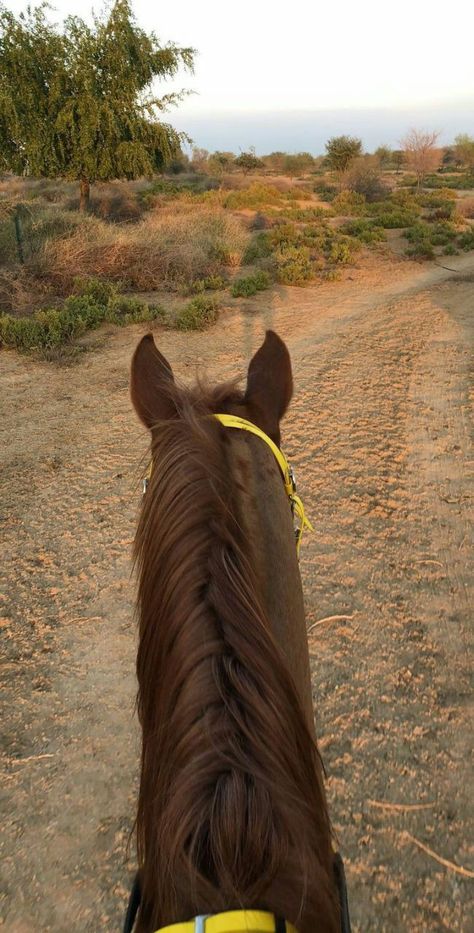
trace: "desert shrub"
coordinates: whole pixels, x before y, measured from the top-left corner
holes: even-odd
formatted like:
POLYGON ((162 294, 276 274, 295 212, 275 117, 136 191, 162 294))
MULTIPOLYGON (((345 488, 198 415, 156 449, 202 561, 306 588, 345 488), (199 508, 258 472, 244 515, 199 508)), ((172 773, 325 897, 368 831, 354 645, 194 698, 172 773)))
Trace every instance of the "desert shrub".
POLYGON ((227 287, 227 279, 220 275, 216 274, 207 277, 194 280, 190 285, 189 290, 194 293, 200 294, 206 291, 217 290, 223 289, 227 287))
POLYGON ((348 237, 335 239, 331 245, 328 258, 331 263, 344 265, 350 263, 353 257, 353 251, 357 249, 358 243, 354 240, 351 242, 348 237))
POLYGON ((137 225, 115 228, 89 216, 69 237, 46 243, 36 265, 38 275, 54 283, 57 288, 69 291, 75 275, 102 277, 140 289, 161 287, 177 288, 196 280, 221 273, 224 266, 238 265, 248 241, 248 235, 239 221, 217 208, 211 209, 199 204, 184 204, 172 211, 164 210, 157 215, 149 215, 137 225))
POLYGON ((383 229, 372 221, 360 218, 350 221, 344 224, 341 228, 341 232, 348 236, 357 238, 361 242, 368 245, 385 240, 385 235, 383 229))
POLYGON ((310 191, 306 188, 297 186, 293 186, 284 192, 284 196, 287 200, 291 201, 310 200, 312 196, 310 191))
POLYGON ((449 175, 445 174, 441 175, 436 174, 426 175, 423 183, 424 187, 435 189, 444 188, 462 190, 469 190, 474 187, 474 175, 470 174, 449 175))
POLYGON ((268 233, 259 233, 257 236, 253 237, 242 256, 242 265, 249 265, 269 257, 272 252, 272 244, 271 244, 268 233))
POLYGON ((219 306, 217 300, 211 296, 198 295, 184 306, 177 314, 174 323, 176 328, 180 330, 200 330, 211 325, 217 321, 219 312, 219 306))
POLYGON ((114 289, 107 287, 107 283, 91 280, 81 286, 81 293, 72 295, 65 301, 62 307, 36 311, 31 317, 19 317, 7 314, 0 316, 0 344, 22 350, 42 349, 52 350, 70 342, 87 331, 93 329, 106 322, 122 325, 153 320, 164 315, 163 309, 157 306, 151 306, 136 298, 118 295, 114 289))
POLYGON ((339 215, 361 215, 365 213, 366 207, 366 200, 364 195, 351 190, 346 189, 338 194, 332 201, 332 206, 335 213, 339 215))
POLYGON ((457 240, 457 243, 460 248, 467 251, 474 249, 474 227, 460 234, 457 240))
POLYGON ((413 243, 413 244, 404 251, 406 255, 414 259, 433 259, 435 255, 433 247, 429 241, 424 239, 413 243))
POLYGON ((379 226, 388 229, 402 228, 411 226, 417 222, 419 212, 419 208, 406 208, 402 206, 397 206, 389 202, 380 202, 370 205, 369 211, 379 226))
POLYGON ((364 196, 369 203, 385 199, 389 193, 389 188, 382 179, 379 169, 372 164, 366 162, 366 158, 356 162, 349 170, 345 178, 345 183, 350 190, 364 196))
POLYGON ((235 190, 225 194, 222 200, 224 208, 232 210, 247 208, 253 208, 257 209, 266 205, 277 204, 282 201, 282 194, 276 187, 259 183, 253 183, 248 187, 241 190, 235 190))
POLYGON ((307 223, 315 220, 324 219, 327 215, 327 211, 323 208, 319 207, 297 208, 287 208, 278 215, 286 220, 307 223))
POLYGON ((431 228, 431 233, 430 238, 432 245, 440 245, 444 246, 456 238, 457 234, 457 230, 453 225, 446 221, 437 223, 431 228))
POLYGON ((435 208, 444 206, 447 201, 454 202, 458 199, 455 190, 447 188, 441 188, 437 191, 423 192, 414 197, 415 202, 423 207, 428 207, 435 208))
POLYGON ((457 255, 459 251, 458 250, 454 244, 454 243, 450 242, 444 247, 443 252, 444 255, 457 255))
POLYGON ((260 270, 254 274, 240 279, 234 282, 231 289, 231 293, 233 297, 249 297, 256 294, 259 291, 267 289, 270 285, 270 278, 267 272, 260 270))
POLYGON ((419 259, 430 259, 434 258, 434 252, 433 245, 431 241, 432 231, 430 225, 424 222, 418 222, 405 231, 405 236, 411 245, 405 251, 408 256, 419 259))
POLYGON ((292 246, 286 249, 276 251, 274 256, 276 273, 277 280, 282 284, 291 285, 302 285, 308 282, 314 275, 314 271, 310 256, 309 248, 302 246, 298 247, 292 246))
POLYGON ((468 197, 460 199, 457 203, 457 212, 461 218, 474 219, 474 198, 468 197))
POLYGON ((282 222, 276 225, 268 234, 268 241, 271 245, 272 249, 283 249, 289 246, 297 246, 301 241, 302 237, 302 233, 298 230, 294 224, 282 222))
POLYGON ((338 193, 338 189, 336 185, 330 184, 323 182, 318 182, 314 187, 314 191, 319 197, 322 201, 332 202, 338 193))

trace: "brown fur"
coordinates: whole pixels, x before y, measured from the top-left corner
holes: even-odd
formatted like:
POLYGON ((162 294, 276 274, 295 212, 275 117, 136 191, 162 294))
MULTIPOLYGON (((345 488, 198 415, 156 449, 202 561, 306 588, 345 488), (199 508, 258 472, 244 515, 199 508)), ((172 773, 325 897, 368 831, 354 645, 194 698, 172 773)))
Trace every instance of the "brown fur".
MULTIPOLYGON (((253 543, 247 540, 239 518, 240 489, 233 470, 230 434, 210 414, 228 410, 256 417, 251 398, 238 393, 234 386, 188 391, 176 387, 169 365, 152 344, 138 349, 132 370, 132 395, 137 412, 152 430, 153 472, 141 513, 135 547, 139 576, 138 707, 143 736, 137 831, 143 902, 138 921, 139 933, 150 933, 163 925, 206 913, 241 907, 261 907, 289 919, 304 933, 332 933, 338 929, 338 914, 332 874, 330 830, 315 744, 303 712, 301 701, 267 617, 251 558, 253 543)), ((258 405, 267 430, 279 437, 279 420, 292 394, 287 377, 280 396, 286 403, 265 405, 265 391, 260 391, 258 405)), ((251 437, 249 445, 264 443, 251 437)))

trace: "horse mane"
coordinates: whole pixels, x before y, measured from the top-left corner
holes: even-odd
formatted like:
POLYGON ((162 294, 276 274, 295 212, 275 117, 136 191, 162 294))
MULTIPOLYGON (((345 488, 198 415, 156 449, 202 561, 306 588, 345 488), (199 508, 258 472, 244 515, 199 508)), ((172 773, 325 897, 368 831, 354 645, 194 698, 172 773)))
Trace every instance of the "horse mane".
POLYGON ((142 893, 138 930, 144 933, 197 914, 244 907, 268 909, 294 923, 302 933, 338 930, 338 909, 334 899, 329 821, 319 771, 315 742, 307 726, 297 692, 260 601, 246 541, 238 522, 237 485, 230 468, 229 432, 209 415, 244 401, 234 383, 212 389, 181 389, 171 382, 167 389, 174 415, 152 430, 153 471, 143 504, 135 542, 135 557, 138 570, 139 647, 137 660, 138 710, 143 734, 140 783, 136 829, 142 893))

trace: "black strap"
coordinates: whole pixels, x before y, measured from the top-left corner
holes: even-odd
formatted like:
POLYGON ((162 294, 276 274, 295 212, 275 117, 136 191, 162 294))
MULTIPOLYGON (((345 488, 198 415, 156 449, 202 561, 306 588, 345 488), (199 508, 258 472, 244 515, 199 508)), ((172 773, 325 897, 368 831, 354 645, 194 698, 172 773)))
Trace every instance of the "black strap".
POLYGON ((351 933, 351 928, 349 910, 347 888, 343 861, 339 853, 335 853, 333 863, 334 872, 335 876, 339 899, 341 922, 341 933, 351 933))
POLYGON ((275 933, 286 933, 287 930, 286 923, 285 919, 280 917, 275 917, 275 933))
POLYGON ((139 878, 139 872, 135 876, 129 898, 129 900, 126 914, 123 929, 123 933, 132 933, 137 913, 139 908, 141 897, 139 878))

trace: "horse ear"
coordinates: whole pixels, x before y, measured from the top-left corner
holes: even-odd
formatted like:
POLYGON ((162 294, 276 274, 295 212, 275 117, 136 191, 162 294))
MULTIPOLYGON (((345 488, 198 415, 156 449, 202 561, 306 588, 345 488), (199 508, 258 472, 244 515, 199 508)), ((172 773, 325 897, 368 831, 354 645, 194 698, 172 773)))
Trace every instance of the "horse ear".
POLYGON ((131 366, 131 394, 132 402, 140 419, 149 430, 159 421, 168 419, 176 415, 176 408, 169 390, 174 383, 174 378, 170 364, 157 348, 154 342, 153 336, 150 332, 142 338, 135 351, 131 366))
POLYGON ((290 357, 286 344, 274 331, 268 330, 263 344, 253 357, 249 364, 245 402, 252 411, 255 419, 259 425, 276 443, 280 442, 279 422, 285 413, 291 400, 293 389, 293 382, 290 357))

